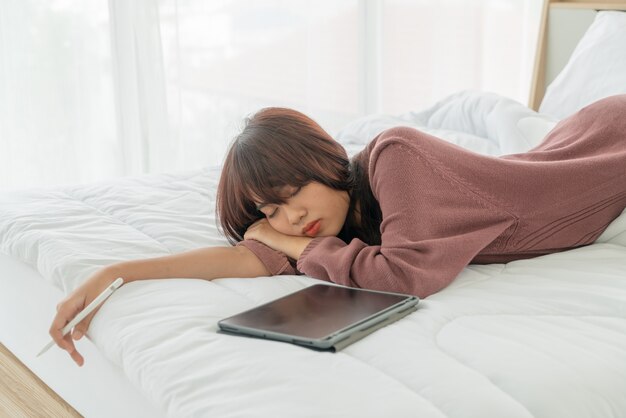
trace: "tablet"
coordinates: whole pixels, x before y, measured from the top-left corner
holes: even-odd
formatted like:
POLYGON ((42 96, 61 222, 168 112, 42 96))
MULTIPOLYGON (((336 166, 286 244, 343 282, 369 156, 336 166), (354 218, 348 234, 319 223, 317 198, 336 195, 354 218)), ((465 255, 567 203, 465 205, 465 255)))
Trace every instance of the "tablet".
POLYGON ((332 285, 316 284, 236 315, 218 321, 219 332, 286 342, 314 349, 333 351, 338 351, 382 327, 396 321, 416 310, 419 300, 416 296, 332 285))

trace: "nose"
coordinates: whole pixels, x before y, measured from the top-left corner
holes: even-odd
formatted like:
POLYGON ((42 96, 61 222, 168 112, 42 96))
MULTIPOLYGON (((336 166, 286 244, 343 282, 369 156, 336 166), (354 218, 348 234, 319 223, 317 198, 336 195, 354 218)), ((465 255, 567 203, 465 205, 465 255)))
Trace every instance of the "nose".
POLYGON ((304 216, 306 216, 307 212, 305 208, 290 208, 286 206, 285 209, 288 220, 290 224, 294 225, 298 225, 301 221, 304 216))

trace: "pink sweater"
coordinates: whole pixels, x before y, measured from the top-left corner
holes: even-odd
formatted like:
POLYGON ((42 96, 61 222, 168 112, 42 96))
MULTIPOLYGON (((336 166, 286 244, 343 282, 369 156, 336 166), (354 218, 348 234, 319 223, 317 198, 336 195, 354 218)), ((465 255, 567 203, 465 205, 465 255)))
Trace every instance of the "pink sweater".
POLYGON ((470 263, 501 263, 553 253, 593 243, 626 206, 626 94, 598 101, 559 123, 546 137, 541 145, 525 153, 498 157, 480 155, 414 129, 405 127, 392 128, 381 133, 357 156, 365 162, 372 191, 382 210, 381 245, 369 245, 355 238, 348 245, 336 237, 317 237, 307 246, 295 266, 285 255, 253 240, 239 242, 258 256, 272 274, 302 274, 347 286, 414 294, 423 298, 444 288, 470 263))

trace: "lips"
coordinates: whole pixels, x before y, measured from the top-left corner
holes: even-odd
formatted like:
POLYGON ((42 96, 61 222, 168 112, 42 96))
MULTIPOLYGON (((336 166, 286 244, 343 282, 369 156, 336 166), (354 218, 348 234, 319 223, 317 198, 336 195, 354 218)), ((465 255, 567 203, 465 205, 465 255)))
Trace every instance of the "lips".
POLYGON ((305 235, 312 236, 316 234, 319 231, 320 227, 320 220, 316 220, 316 221, 311 222, 304 227, 302 231, 305 235))

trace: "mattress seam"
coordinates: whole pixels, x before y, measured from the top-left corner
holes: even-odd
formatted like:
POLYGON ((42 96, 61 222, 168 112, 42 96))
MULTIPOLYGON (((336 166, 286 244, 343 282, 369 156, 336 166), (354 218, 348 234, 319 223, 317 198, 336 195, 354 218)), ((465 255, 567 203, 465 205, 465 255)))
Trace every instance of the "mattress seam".
POLYGON ((449 416, 441 410, 433 401, 425 397, 420 393, 414 390, 409 386, 397 378, 391 375, 385 371, 379 368, 367 363, 363 360, 355 356, 344 351, 340 351, 349 357, 353 359, 366 366, 367 368, 375 370, 394 381, 400 385, 405 388, 410 392, 427 402, 431 405, 444 416, 449 416))
MULTIPOLYGON (((511 394, 506 391, 501 387, 493 382, 489 377, 478 370, 470 366, 447 351, 443 346, 439 344, 439 335, 444 328, 453 322, 461 318, 481 316, 495 316, 500 317, 505 316, 528 317, 560 317, 583 318, 605 318, 622 319, 626 320, 626 317, 621 316, 599 315, 565 315, 539 314, 535 315, 509 314, 477 314, 473 315, 461 315, 454 318, 444 324, 437 332, 434 336, 434 340, 435 344, 440 351, 451 359, 455 361, 459 364, 483 377, 491 383, 492 387, 504 394, 518 404, 532 416, 534 416, 526 407, 511 394)), ((501 340, 504 339, 494 334, 492 336, 501 340)), ((524 346, 529 349, 533 349, 534 352, 538 351, 532 347, 524 346)), ((543 355, 546 353, 540 352, 538 352, 543 355)))

